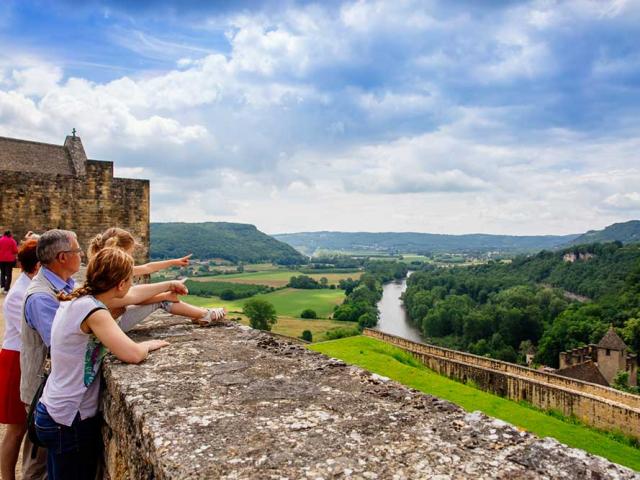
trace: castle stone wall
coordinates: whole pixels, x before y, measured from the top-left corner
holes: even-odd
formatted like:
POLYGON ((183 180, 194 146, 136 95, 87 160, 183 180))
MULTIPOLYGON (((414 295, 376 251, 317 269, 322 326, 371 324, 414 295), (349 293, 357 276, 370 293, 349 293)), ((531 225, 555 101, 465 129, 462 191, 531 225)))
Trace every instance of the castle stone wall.
POLYGON ((463 382, 471 379, 480 389, 517 401, 524 400, 539 408, 559 410, 568 416, 574 415, 586 424, 599 428, 610 430, 616 430, 640 439, 640 397, 598 385, 550 374, 487 358, 409 341, 396 336, 365 328, 364 334, 401 347, 412 354, 431 369, 438 373, 463 382))
MULTIPOLYGON (((141 262, 148 260, 150 236, 149 216, 150 212, 150 188, 148 180, 113 178, 113 162, 87 160, 80 166, 74 167, 68 154, 66 170, 54 155, 53 167, 44 162, 40 171, 30 164, 20 171, 18 163, 31 155, 66 152, 66 148, 34 143, 35 147, 29 142, 13 141, 12 150, 0 155, 0 227, 10 229, 18 240, 30 230, 40 232, 53 228, 73 230, 77 233, 81 247, 85 249, 93 236, 112 226, 116 226, 130 230, 143 245, 136 253, 136 261, 141 262), (80 175, 71 172, 78 169, 85 171, 80 175), (14 161, 4 161, 13 154, 14 161), (44 145, 44 150, 39 148, 44 145)), ((74 156, 79 163, 83 152, 74 151, 74 156)), ((71 146, 77 150, 82 149, 73 142, 71 146)), ((4 144, 0 138, 0 152, 4 144)))

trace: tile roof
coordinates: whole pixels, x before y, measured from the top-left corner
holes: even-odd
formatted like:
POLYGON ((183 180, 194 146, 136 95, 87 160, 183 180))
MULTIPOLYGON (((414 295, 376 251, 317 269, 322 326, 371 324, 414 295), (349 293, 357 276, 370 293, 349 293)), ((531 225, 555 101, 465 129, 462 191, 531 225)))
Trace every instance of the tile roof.
POLYGON ((605 386, 609 386, 609 384, 600 371, 597 366, 592 360, 588 360, 588 361, 557 370, 554 373, 562 376, 576 379, 605 386))
POLYGON ((11 138, 4 137, 0 137, 0 171, 11 171, 70 175, 74 175, 73 164, 68 149, 61 145, 57 145, 11 138))
POLYGON ((599 348, 614 350, 626 350, 628 347, 615 331, 612 325, 607 332, 596 346, 599 348))

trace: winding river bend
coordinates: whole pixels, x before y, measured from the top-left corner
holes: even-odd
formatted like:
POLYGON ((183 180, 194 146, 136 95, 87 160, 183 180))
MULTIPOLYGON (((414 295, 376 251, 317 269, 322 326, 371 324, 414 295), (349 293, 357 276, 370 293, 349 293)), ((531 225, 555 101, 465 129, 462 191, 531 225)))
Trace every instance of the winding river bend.
POLYGON ((406 278, 402 280, 390 282, 383 286, 383 297, 377 305, 380 313, 378 325, 374 328, 380 331, 402 337, 415 342, 424 342, 418 329, 411 324, 402 303, 400 296, 407 289, 406 278))

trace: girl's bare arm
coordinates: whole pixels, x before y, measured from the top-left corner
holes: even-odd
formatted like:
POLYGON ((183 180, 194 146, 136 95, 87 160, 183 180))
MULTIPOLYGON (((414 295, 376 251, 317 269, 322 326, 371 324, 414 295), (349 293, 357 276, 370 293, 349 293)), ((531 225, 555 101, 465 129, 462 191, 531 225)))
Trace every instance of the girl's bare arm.
POLYGON ((167 268, 174 266, 186 266, 189 264, 189 260, 192 254, 179 258, 153 262, 137 266, 134 266, 134 276, 148 275, 167 268))
POLYGON ((91 331, 106 348, 111 352, 120 360, 126 363, 140 363, 147 357, 149 352, 170 344, 168 342, 160 340, 154 340, 137 343, 127 336, 120 328, 107 310, 98 310, 93 313, 83 322, 82 326, 91 331))

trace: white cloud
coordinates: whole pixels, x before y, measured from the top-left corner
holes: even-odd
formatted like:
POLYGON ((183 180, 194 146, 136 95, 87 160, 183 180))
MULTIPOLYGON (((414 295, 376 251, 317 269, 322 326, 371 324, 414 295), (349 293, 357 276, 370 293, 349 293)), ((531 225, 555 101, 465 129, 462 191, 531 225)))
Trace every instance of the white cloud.
POLYGON ((13 70, 12 77, 15 84, 15 88, 18 92, 28 96, 40 96, 44 95, 51 90, 57 87, 58 83, 62 80, 63 73, 59 67, 47 64, 41 64, 25 68, 13 70))
POLYGON ((634 210, 640 213, 640 192, 633 191, 635 192, 623 193, 616 193, 606 198, 604 201, 605 204, 616 209, 629 210, 634 210))
MULTIPOLYGON (((103 82, 70 76, 62 61, 20 53, 0 58, 0 135, 57 142, 76 126, 91 157, 116 160, 117 175, 152 179, 153 220, 224 220, 254 223, 269 232, 318 229, 520 233, 571 233, 605 225, 638 211, 638 115, 632 110, 633 90, 624 99, 632 106, 619 114, 617 105, 597 106, 602 94, 584 87, 582 77, 563 79, 558 89, 548 82, 564 67, 561 44, 576 26, 581 33, 593 22, 626 21, 638 14, 628 3, 534 1, 495 8, 476 16, 477 4, 467 8, 401 0, 291 6, 276 11, 248 12, 203 21, 197 27, 228 32, 224 55, 174 39, 171 32, 145 32, 143 22, 133 31, 114 29, 120 45, 132 44, 139 55, 173 61, 169 71, 140 71, 103 82), (601 110, 619 123, 613 126, 598 120, 601 110), (580 102, 587 102, 598 114, 585 110, 580 102)), ((591 69, 591 76, 604 84, 619 75, 634 76, 638 59, 602 49, 591 69)))

